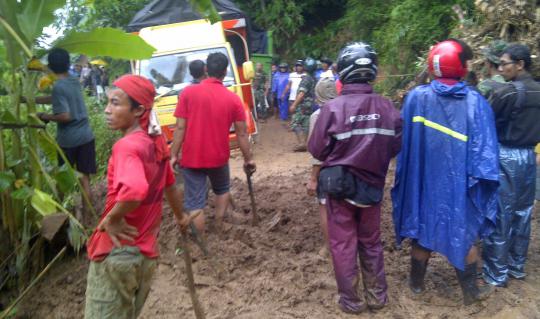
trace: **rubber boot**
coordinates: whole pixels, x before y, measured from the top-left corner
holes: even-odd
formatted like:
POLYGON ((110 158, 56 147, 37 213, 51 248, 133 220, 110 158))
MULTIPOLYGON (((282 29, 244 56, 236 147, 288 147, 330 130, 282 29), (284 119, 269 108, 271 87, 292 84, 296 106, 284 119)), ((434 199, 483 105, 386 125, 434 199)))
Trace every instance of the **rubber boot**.
POLYGON ((476 271, 477 263, 465 265, 465 269, 466 270, 462 271, 456 268, 456 274, 461 287, 463 293, 464 305, 470 305, 474 303, 488 298, 492 291, 489 286, 478 286, 476 280, 476 271))
POLYGON ((425 291, 424 277, 425 277, 428 261, 422 261, 415 258, 411 256, 411 267, 409 283, 410 288, 415 294, 419 294, 425 291))

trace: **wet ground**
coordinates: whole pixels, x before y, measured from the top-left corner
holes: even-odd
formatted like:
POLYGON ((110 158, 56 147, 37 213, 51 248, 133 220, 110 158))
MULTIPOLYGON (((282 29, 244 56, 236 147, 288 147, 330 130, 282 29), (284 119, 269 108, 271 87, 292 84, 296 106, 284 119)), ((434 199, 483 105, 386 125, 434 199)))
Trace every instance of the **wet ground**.
MULTIPOLYGON (((194 259, 193 267, 197 292, 208 318, 393 318, 397 319, 416 318, 497 318, 501 319, 540 318, 540 246, 538 217, 533 217, 533 233, 527 266, 528 277, 522 281, 511 280, 508 288, 498 288, 487 301, 468 307, 462 306, 461 293, 454 271, 443 257, 436 256, 431 260, 426 279, 427 292, 421 296, 412 296, 406 284, 409 267, 408 246, 395 247, 388 188, 383 207, 382 230, 390 302, 384 309, 356 316, 343 314, 336 306, 336 288, 330 259, 318 254, 323 244, 319 228, 319 216, 315 200, 306 194, 305 187, 310 168, 308 153, 292 153, 295 138, 282 123, 272 120, 260 126, 260 136, 254 150, 258 169, 253 181, 261 221, 258 227, 251 226, 250 204, 245 177, 241 169, 242 160, 239 154, 233 153, 231 164, 233 179, 233 195, 238 207, 227 219, 223 233, 219 237, 213 229, 211 219, 208 246, 213 258, 206 257, 195 244, 190 243, 194 259), (222 279, 217 278, 216 269, 222 269, 222 279)), ((66 258, 49 273, 19 307, 18 318, 82 318, 88 261, 83 256, 78 258, 66 258)), ((178 232, 170 213, 166 210, 160 237, 161 255, 151 291, 142 313, 141 318, 195 318, 185 280, 183 257, 175 255, 178 247, 178 232)), ((387 183, 389 189, 394 176, 391 171, 387 183)), ((212 205, 205 212, 212 217, 212 205)), ((104 200, 103 186, 99 190, 104 200)))

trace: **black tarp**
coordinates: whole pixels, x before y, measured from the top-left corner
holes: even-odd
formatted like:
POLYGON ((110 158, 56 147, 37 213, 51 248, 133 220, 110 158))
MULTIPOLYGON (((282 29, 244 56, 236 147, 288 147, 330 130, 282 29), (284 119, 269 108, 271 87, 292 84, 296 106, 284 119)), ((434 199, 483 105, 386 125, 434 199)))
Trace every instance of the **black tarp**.
MULTIPOLYGON (((202 19, 202 16, 196 11, 192 7, 189 0, 153 0, 135 15, 126 28, 128 32, 136 32, 143 28, 153 26, 182 22, 202 19)), ((248 44, 252 53, 267 53, 267 49, 266 32, 253 26, 250 20, 232 1, 226 0, 212 0, 213 4, 223 20, 245 18, 247 26, 248 36, 248 44)))

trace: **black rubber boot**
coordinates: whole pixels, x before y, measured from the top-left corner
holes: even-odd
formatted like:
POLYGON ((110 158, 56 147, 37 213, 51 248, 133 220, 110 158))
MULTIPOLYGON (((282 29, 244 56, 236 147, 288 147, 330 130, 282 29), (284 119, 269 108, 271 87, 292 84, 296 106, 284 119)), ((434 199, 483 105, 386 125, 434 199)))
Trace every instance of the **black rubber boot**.
POLYGON ((419 294, 425 291, 424 277, 425 277, 428 262, 419 260, 411 256, 411 266, 409 282, 409 287, 414 293, 419 294))
POLYGON ((456 274, 459 282, 462 289, 464 301, 464 305, 470 305, 476 302, 487 299, 492 292, 491 287, 487 286, 488 285, 479 287, 476 281, 476 271, 477 263, 465 265, 465 269, 466 270, 462 271, 456 268, 456 274))

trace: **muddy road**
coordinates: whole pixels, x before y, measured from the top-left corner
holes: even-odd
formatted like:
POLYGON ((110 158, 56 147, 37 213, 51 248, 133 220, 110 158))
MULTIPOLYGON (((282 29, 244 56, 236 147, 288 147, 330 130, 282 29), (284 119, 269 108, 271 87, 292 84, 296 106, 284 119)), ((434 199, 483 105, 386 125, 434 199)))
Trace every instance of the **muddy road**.
MULTIPOLYGON (((193 253, 196 288, 208 318, 393 318, 397 319, 420 318, 540 318, 540 252, 539 221, 537 215, 533 217, 533 234, 527 267, 528 277, 522 281, 512 280, 506 289, 498 288, 487 301, 468 307, 462 306, 461 293, 454 271, 440 255, 432 258, 426 277, 427 292, 421 296, 412 296, 406 284, 409 266, 408 243, 399 249, 395 246, 388 191, 393 179, 393 170, 389 175, 383 211, 382 226, 386 271, 389 289, 389 305, 378 312, 367 312, 359 316, 346 315, 338 310, 336 288, 330 258, 318 254, 322 244, 316 200, 306 195, 305 186, 309 172, 309 157, 307 153, 293 153, 294 137, 281 123, 272 120, 260 126, 261 133, 255 148, 255 159, 259 168, 253 179, 261 222, 257 228, 250 225, 250 205, 246 182, 241 167, 241 156, 233 154, 231 165, 233 180, 233 195, 238 206, 234 214, 229 214, 224 232, 218 236, 212 227, 210 219, 209 249, 215 257, 214 261, 204 256, 196 245, 190 244, 193 253), (224 278, 217 280, 215 268, 221 268, 224 278)), ((82 318, 88 261, 83 256, 66 258, 49 273, 19 307, 18 318, 82 318)), ((160 241, 161 255, 151 291, 142 314, 141 318, 195 318, 185 280, 183 258, 175 254, 178 247, 178 232, 168 210, 164 215, 160 241)), ((212 216, 212 206, 205 211, 212 216)))

